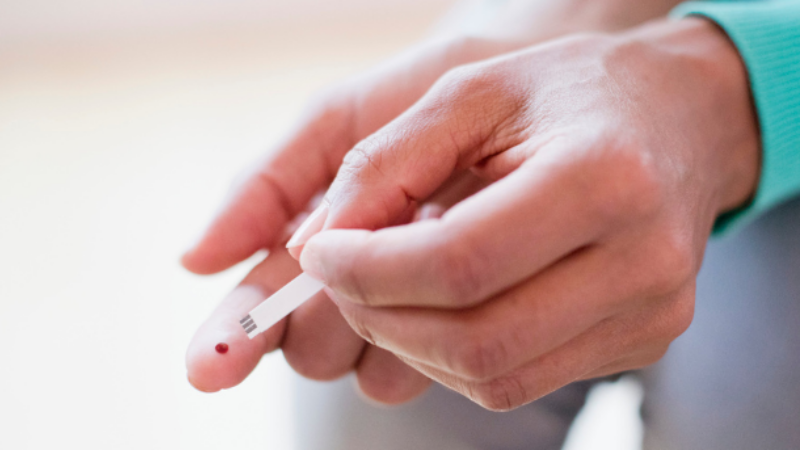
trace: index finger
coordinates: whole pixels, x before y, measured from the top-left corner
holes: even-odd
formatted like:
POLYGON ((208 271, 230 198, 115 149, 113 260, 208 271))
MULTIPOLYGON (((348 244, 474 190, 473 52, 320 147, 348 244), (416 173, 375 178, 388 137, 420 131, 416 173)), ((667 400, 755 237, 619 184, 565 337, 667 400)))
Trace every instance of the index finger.
POLYGON ((343 162, 322 204, 286 245, 297 258, 309 237, 323 229, 340 228, 373 230, 396 224, 409 215, 418 203, 432 194, 455 173, 497 153, 522 143, 527 132, 524 124, 516 122, 524 119, 524 115, 518 114, 523 94, 499 74, 486 70, 479 65, 471 65, 454 70, 440 80, 421 100, 399 117, 366 139, 361 141, 345 155, 343 162))
POLYGON ((199 390, 206 392, 213 392, 235 386, 245 379, 256 366, 264 354, 274 350, 279 346, 284 336, 286 325, 286 318, 252 340, 247 337, 239 323, 240 318, 300 272, 296 262, 284 251, 275 251, 252 271, 232 293, 228 295, 196 332, 188 348, 186 356, 187 376, 191 384, 199 390), (224 344, 223 348, 217 349, 218 344, 224 344))
POLYGON ((251 171, 229 197, 227 202, 198 241, 182 256, 182 264, 190 271, 202 274, 214 273, 223 270, 248 257, 258 250, 279 244, 288 222, 307 206, 311 198, 330 183, 344 154, 353 144, 349 123, 351 112, 344 107, 327 107, 311 113, 311 117, 275 152, 270 154, 251 171))

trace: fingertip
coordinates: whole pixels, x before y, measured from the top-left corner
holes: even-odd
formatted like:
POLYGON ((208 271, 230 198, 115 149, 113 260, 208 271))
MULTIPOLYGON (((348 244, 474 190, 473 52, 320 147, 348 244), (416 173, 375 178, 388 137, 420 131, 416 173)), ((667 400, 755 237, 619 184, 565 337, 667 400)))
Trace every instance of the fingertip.
POLYGON ((217 273, 226 269, 246 258, 246 256, 235 255, 232 258, 230 254, 210 252, 201 245, 189 249, 184 252, 179 259, 181 265, 190 272, 200 275, 208 275, 217 273))
POLYGON ((204 335, 195 338, 188 349, 186 357, 187 377, 192 385, 197 389, 203 392, 214 392, 236 386, 243 381, 256 366, 262 354, 242 331, 241 335, 230 333, 212 332, 206 331, 204 335), (221 343, 225 343, 229 349, 224 353, 219 352, 215 349, 221 343))
POLYGON ((283 354, 288 364, 300 375, 313 380, 326 381, 338 379, 354 369, 364 349, 365 343, 349 326, 340 314, 338 308, 321 292, 292 313, 286 335, 282 343, 283 354))
POLYGON ((390 406, 395 406, 410 402, 425 393, 432 382, 427 378, 415 380, 411 383, 404 383, 398 386, 389 386, 386 380, 376 383, 364 380, 361 376, 357 376, 357 390, 362 397, 379 405, 390 406))
POLYGON ((246 334, 239 323, 241 311, 246 311, 265 297, 260 290, 251 286, 240 286, 229 295, 223 303, 196 332, 187 350, 186 357, 187 379, 196 389, 203 392, 214 392, 238 385, 253 371, 264 353, 274 350, 282 338, 286 321, 282 321, 252 340, 246 334))
POLYGON ((408 402, 424 393, 432 382, 429 378, 404 363, 393 354, 381 348, 370 346, 366 351, 357 370, 357 380, 358 392, 368 400, 384 405, 396 405, 408 402))
POLYGON ((181 257, 181 264, 189 271, 199 274, 213 274, 226 269, 248 258, 259 250, 273 247, 282 236, 290 216, 272 185, 263 182, 261 177, 253 177, 234 194, 198 238, 181 257))
POLYGON ((298 245, 291 247, 287 247, 288 252, 293 258, 299 262, 304 246, 305 245, 298 245))
POLYGON ((196 380, 192 378, 190 372, 187 372, 187 380, 193 388, 194 388, 198 391, 205 393, 212 393, 217 392, 222 389, 215 389, 211 387, 207 387, 201 383, 196 380))
POLYGON ((235 339, 227 338, 221 338, 230 341, 228 353, 222 354, 216 352, 214 339, 201 339, 197 342, 193 342, 188 351, 186 357, 187 379, 199 391, 208 393, 215 392, 238 385, 255 366, 249 358, 242 358, 242 343, 235 339))
POLYGON ((200 275, 205 275, 213 273, 209 271, 209 267, 201 262, 203 261, 197 258, 195 248, 189 248, 181 255, 179 261, 182 267, 183 267, 190 272, 200 275))

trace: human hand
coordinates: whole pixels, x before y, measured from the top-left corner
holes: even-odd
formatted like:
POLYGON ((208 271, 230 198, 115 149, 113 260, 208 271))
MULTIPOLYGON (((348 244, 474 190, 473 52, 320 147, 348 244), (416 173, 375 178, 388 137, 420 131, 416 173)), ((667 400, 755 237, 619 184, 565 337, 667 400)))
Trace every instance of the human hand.
MULTIPOLYGON (((665 13, 675 0, 648 1, 645 7, 631 7, 626 0, 582 1, 513 1, 480 34, 468 36, 453 34, 426 42, 370 71, 338 85, 320 95, 288 138, 237 187, 224 208, 198 242, 183 256, 182 263, 191 271, 203 274, 219 272, 263 248, 271 249, 271 256, 257 266, 221 304, 195 334, 186 356, 189 381, 200 390, 215 391, 239 384, 254 368, 263 354, 281 347, 289 363, 301 374, 313 379, 332 379, 355 369, 362 391, 379 401, 391 403, 407 400, 423 390, 429 381, 385 351, 366 344, 349 327, 326 295, 317 296, 270 330, 250 342, 242 333, 237 320, 301 270, 281 246, 291 222, 301 217, 315 195, 325 190, 335 175, 344 156, 354 144, 381 127, 417 101, 444 72, 456 66, 492 56, 571 31, 614 29, 665 13), (224 356, 213 352, 217 342, 229 343, 229 350, 224 356)), ((467 173, 452 178, 428 203, 424 211, 441 211, 486 183, 467 173)))
POLYGON ((641 367, 656 361, 688 326, 693 316, 695 279, 715 217, 745 203, 755 189, 758 177, 759 139, 745 71, 734 47, 716 26, 699 18, 664 22, 619 35, 592 35, 565 39, 450 72, 415 106, 349 151, 312 224, 292 240, 302 246, 301 265, 308 274, 320 279, 354 330, 373 345, 388 350, 419 371, 492 410, 518 407, 570 382, 641 367), (468 168, 494 183, 454 206, 439 219, 386 228, 400 221, 456 171, 468 168))
POLYGON ((527 35, 516 42, 512 38, 492 39, 452 36, 423 43, 371 71, 344 82, 320 95, 308 110, 297 129, 235 189, 226 206, 202 237, 183 257, 182 262, 187 269, 202 274, 218 272, 242 260, 261 248, 271 248, 271 256, 257 266, 219 306, 198 330, 187 352, 188 380, 198 389, 211 392, 237 385, 253 370, 263 354, 281 347, 289 363, 301 374, 314 379, 334 379, 351 370, 356 370, 362 391, 384 402, 404 401, 423 391, 430 381, 387 352, 368 345, 350 329, 334 305, 322 294, 309 301, 287 318, 251 342, 242 333, 237 320, 300 272, 299 266, 282 247, 295 220, 303 218, 304 210, 314 206, 313 196, 328 187, 344 155, 356 142, 382 126, 416 101, 440 75, 452 67, 524 45, 533 37, 527 35), (213 351, 218 342, 228 343, 229 349, 223 356, 213 351))

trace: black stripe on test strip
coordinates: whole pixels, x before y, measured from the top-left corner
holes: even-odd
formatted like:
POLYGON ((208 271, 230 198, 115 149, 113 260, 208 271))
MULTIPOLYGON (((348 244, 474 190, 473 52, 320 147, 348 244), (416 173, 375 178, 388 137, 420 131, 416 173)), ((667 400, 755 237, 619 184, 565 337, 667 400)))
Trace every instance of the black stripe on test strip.
POLYGON ((257 329, 257 326, 249 314, 247 316, 240 320, 240 323, 243 328, 247 334, 250 334, 253 330, 257 329))

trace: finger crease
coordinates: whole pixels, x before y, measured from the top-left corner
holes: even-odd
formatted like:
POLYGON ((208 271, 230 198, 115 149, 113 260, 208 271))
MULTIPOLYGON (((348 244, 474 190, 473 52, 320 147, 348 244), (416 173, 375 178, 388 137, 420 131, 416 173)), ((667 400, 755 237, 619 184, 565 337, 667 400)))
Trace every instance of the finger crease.
POLYGON ((258 172, 258 178, 259 180, 273 190, 278 198, 278 202, 281 206, 281 208, 286 215, 286 219, 293 216, 298 213, 292 205, 292 202, 284 189, 269 173, 263 172, 258 172))

